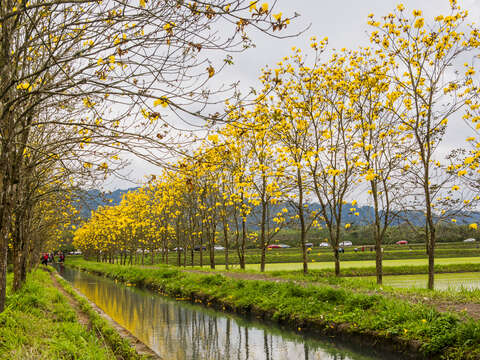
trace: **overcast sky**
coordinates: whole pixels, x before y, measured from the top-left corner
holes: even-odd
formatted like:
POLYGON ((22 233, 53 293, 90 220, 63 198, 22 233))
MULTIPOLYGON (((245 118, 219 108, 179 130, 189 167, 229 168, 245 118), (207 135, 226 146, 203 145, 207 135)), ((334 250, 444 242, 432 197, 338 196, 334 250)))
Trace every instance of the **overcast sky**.
MULTIPOLYGON (((309 45, 309 40, 313 35, 320 39, 328 36, 329 42, 329 48, 355 48, 369 45, 367 33, 369 29, 367 22, 368 15, 372 13, 379 17, 392 12, 399 3, 404 4, 408 12, 418 9, 423 11, 427 24, 436 15, 449 13, 449 0, 408 0, 402 1, 386 0, 277 0, 277 9, 286 15, 296 12, 302 15, 294 21, 287 31, 294 33, 311 26, 303 34, 295 38, 279 40, 268 37, 264 35, 252 34, 257 47, 244 53, 235 55, 235 65, 227 69, 216 81, 234 82, 240 81, 243 89, 259 86, 258 78, 261 68, 268 64, 273 66, 285 56, 290 54, 292 46, 308 49, 309 45)), ((159 173, 160 169, 144 163, 133 158, 130 170, 133 183, 111 179, 105 183, 105 188, 109 190, 134 186, 136 182, 144 180, 146 174, 159 173)), ((464 143, 467 131, 464 124, 454 127, 450 126, 440 152, 446 154, 448 150, 464 143)), ((469 11, 471 21, 480 23, 480 0, 458 0, 459 5, 469 11)))

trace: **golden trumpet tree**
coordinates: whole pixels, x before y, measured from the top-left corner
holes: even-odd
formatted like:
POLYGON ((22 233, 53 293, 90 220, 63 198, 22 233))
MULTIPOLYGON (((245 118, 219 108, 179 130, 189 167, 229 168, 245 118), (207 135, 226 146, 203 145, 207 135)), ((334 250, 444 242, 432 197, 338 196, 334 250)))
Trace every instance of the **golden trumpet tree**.
MULTIPOLYGON (((411 149, 412 138, 411 134, 406 134, 396 126, 396 114, 403 104, 396 96, 396 89, 392 87, 389 75, 390 67, 394 66, 381 51, 374 52, 367 48, 350 54, 349 61, 352 68, 351 75, 351 84, 348 90, 348 94, 357 132, 355 147, 361 151, 355 156, 355 164, 361 180, 367 183, 370 198, 373 204, 373 239, 375 243, 376 255, 376 269, 377 283, 382 284, 382 247, 389 225, 395 216, 394 208, 400 197, 401 185, 400 177, 404 164, 404 160, 411 156, 411 149), (390 96, 390 92, 394 92, 394 96, 390 96)), ((355 213, 355 203, 350 210, 355 213)))
POLYGON ((436 223, 433 205, 441 194, 434 178, 435 165, 438 160, 435 156, 448 122, 463 110, 465 105, 475 96, 477 91, 472 78, 474 72, 473 63, 466 63, 466 70, 458 70, 469 56, 473 59, 475 50, 480 46, 480 32, 473 25, 469 25, 467 20, 468 12, 459 8, 456 0, 450 0, 451 12, 446 15, 439 15, 427 23, 420 10, 408 11, 400 4, 395 11, 378 21, 371 14, 369 24, 374 28, 370 35, 373 45, 382 50, 393 65, 389 75, 398 92, 390 96, 402 99, 404 106, 401 111, 391 109, 397 114, 396 121, 401 126, 400 130, 413 136, 414 164, 407 169, 422 190, 426 225, 426 241, 429 267, 428 288, 434 289, 434 263, 436 239, 436 223))
MULTIPOLYGON (((294 219, 298 220, 300 228, 300 237, 299 242, 302 249, 303 271, 308 273, 308 263, 306 243, 306 235, 313 225, 318 225, 318 212, 310 211, 308 207, 308 202, 311 191, 311 179, 308 169, 308 162, 312 153, 310 141, 313 131, 311 118, 319 115, 319 102, 312 102, 308 96, 312 91, 310 87, 315 81, 311 78, 312 70, 303 60, 300 49, 293 48, 294 54, 278 63, 276 70, 265 69, 261 77, 263 85, 262 94, 257 99, 268 112, 266 115, 270 120, 269 130, 271 139, 275 144, 279 160, 283 162, 285 176, 291 184, 289 189, 290 203, 295 212, 294 219), (306 84, 304 79, 312 79, 306 84)), ((312 43, 316 50, 315 64, 318 63, 320 55, 327 44, 326 39, 319 43, 312 43)))

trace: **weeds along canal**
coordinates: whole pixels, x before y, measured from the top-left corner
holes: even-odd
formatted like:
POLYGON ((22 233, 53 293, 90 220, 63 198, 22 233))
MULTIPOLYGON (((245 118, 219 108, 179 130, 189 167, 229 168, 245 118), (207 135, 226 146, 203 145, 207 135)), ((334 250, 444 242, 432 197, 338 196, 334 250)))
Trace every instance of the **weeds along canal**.
POLYGON ((365 360, 402 358, 382 351, 364 347, 338 339, 321 338, 283 328, 273 323, 261 321, 247 317, 224 313, 201 305, 166 297, 151 291, 129 287, 106 278, 67 267, 57 267, 60 275, 93 302, 114 320, 143 342, 164 359, 189 360, 212 359, 265 360, 365 360))

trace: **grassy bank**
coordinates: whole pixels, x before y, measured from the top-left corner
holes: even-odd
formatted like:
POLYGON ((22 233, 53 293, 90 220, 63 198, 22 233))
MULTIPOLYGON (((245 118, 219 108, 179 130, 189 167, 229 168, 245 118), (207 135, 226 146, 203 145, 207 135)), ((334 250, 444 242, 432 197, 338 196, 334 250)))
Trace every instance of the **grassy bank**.
POLYGON ((113 353, 115 358, 136 360, 134 359, 143 359, 143 357, 137 354, 135 350, 128 341, 120 336, 117 331, 91 307, 87 300, 77 294, 72 288, 68 282, 59 277, 58 280, 61 285, 79 304, 81 309, 88 317, 92 328, 96 330, 106 342, 113 353))
POLYGON ((205 274, 187 273, 171 267, 147 268, 102 264, 75 259, 68 262, 73 266, 138 286, 144 286, 169 295, 193 300, 240 313, 250 313, 290 325, 302 331, 317 331, 324 334, 338 334, 361 338, 365 342, 386 344, 390 347, 407 354, 420 354, 424 357, 450 359, 478 359, 480 355, 480 322, 467 318, 461 319, 456 314, 438 312, 433 307, 420 303, 414 303, 386 296, 380 293, 363 293, 349 289, 345 284, 305 286, 288 282, 272 282, 257 280, 230 279, 218 274, 205 274))
POLYGON ((76 314, 66 299, 58 290, 53 287, 49 274, 39 269, 28 275, 24 288, 17 293, 11 294, 11 278, 7 290, 7 303, 6 310, 0 314, 0 359, 111 359, 115 357, 111 352, 98 338, 94 332, 86 330, 77 320, 76 314))
POLYGON ((66 282, 59 280, 66 291, 70 293, 78 302, 82 311, 88 315, 90 322, 88 329, 79 323, 76 312, 65 297, 53 284, 49 273, 38 268, 28 275, 25 285, 18 293, 11 293, 11 277, 7 289, 7 303, 6 310, 0 314, 0 359, 132 359, 142 359, 129 344, 127 340, 123 339, 112 327, 91 308, 87 301, 77 295, 66 282))

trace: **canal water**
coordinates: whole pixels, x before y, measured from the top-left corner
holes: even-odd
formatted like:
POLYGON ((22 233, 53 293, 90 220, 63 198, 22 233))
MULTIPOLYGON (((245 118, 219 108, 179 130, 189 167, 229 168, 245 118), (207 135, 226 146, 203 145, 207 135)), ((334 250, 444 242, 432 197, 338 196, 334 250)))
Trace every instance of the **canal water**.
POLYGON ((395 359, 396 357, 356 345, 349 344, 338 339, 325 339, 311 336, 284 329, 272 323, 267 323, 245 317, 228 314, 185 301, 180 301, 157 294, 151 291, 128 287, 109 279, 66 267, 58 268, 60 275, 86 296, 112 318, 143 342, 164 359, 179 360, 224 360, 228 359, 243 360, 354 360, 395 359))

